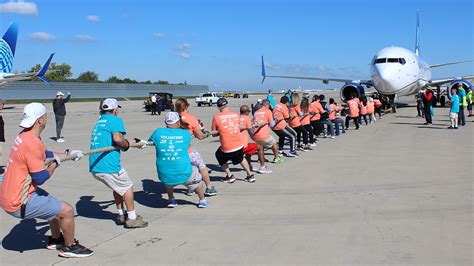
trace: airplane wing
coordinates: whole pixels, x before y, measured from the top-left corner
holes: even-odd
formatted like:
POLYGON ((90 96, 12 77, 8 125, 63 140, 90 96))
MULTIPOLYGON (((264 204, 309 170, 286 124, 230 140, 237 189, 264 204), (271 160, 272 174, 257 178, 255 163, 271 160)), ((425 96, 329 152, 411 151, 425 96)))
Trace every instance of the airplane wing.
POLYGON ((429 86, 435 87, 438 86, 448 83, 452 82, 452 81, 460 79, 469 80, 474 80, 474 75, 470 75, 472 76, 468 76, 453 78, 448 78, 444 79, 432 80, 429 84, 429 86))
POLYGON ((29 80, 35 77, 38 78, 44 82, 49 85, 51 85, 47 79, 45 77, 46 74, 50 65, 52 59, 55 54, 53 52, 48 59, 42 67, 40 71, 36 72, 25 73, 19 74, 9 74, 3 75, 3 77, 0 81, 0 85, 2 86, 7 84, 8 83, 18 81, 29 80))
POLYGON ((446 63, 440 64, 435 64, 428 66, 431 68, 441 67, 451 65, 459 64, 464 63, 471 62, 474 60, 466 60, 464 61, 459 61, 446 63))
POLYGON ((298 79, 309 80, 317 80, 321 81, 325 84, 327 84, 330 82, 334 82, 349 83, 354 82, 359 83, 364 85, 373 86, 373 84, 371 80, 358 80, 348 79, 332 78, 312 77, 291 76, 270 75, 266 75, 264 60, 262 55, 261 59, 262 71, 261 76, 262 74, 262 83, 264 82, 267 77, 274 78, 298 79))

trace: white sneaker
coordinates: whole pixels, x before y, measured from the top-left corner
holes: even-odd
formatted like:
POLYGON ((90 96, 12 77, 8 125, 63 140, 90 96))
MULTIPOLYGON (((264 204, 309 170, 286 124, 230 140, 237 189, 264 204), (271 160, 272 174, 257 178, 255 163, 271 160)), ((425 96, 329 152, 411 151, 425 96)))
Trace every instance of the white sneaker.
POLYGON ((335 136, 331 136, 331 139, 335 139, 335 136))
POLYGON ((311 143, 310 146, 312 147, 316 147, 317 145, 317 143, 315 142, 313 143, 311 143))
POLYGON ((269 174, 273 172, 269 169, 268 168, 267 166, 262 166, 262 168, 261 166, 257 172, 260 174, 269 174))
POLYGON ((58 138, 56 141, 59 143, 64 143, 65 142, 64 138, 58 138))

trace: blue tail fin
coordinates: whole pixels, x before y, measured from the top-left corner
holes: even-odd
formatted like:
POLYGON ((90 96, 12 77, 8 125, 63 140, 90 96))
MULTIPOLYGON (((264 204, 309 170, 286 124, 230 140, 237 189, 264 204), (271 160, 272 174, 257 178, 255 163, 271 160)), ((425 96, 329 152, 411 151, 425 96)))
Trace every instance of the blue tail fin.
POLYGON ((264 82, 266 77, 266 73, 265 68, 264 59, 262 55, 261 60, 261 69, 262 81, 262 85, 264 82))
POLYGON ((419 56, 419 10, 417 10, 416 25, 416 37, 415 50, 415 54, 419 56))
POLYGON ((0 72, 7 73, 11 73, 13 66, 13 59, 15 54, 17 38, 18 34, 18 23, 11 23, 9 27, 4 35, 0 41, 0 72))
POLYGON ((51 85, 47 79, 46 79, 45 75, 49 67, 53 57, 56 54, 52 53, 41 69, 41 70, 34 76, 40 79, 47 84, 51 86, 51 85))

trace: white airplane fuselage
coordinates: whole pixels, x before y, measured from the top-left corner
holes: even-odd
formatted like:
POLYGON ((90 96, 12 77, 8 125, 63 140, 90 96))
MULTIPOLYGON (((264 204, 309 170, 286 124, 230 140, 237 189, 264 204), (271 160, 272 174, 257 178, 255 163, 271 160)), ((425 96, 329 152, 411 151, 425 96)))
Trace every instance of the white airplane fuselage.
POLYGON ((432 77, 431 70, 428 64, 416 54, 405 48, 392 46, 380 50, 374 57, 371 64, 371 77, 375 88, 380 94, 387 95, 406 96, 416 94, 419 90, 424 88, 430 82, 432 77))

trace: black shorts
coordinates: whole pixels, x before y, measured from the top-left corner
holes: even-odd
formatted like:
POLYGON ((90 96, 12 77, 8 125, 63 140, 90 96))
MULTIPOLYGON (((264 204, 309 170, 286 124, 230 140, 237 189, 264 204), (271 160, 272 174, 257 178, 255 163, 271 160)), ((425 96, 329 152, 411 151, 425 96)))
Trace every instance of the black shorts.
POLYGON ((237 165, 235 164, 239 164, 243 161, 244 157, 243 150, 242 148, 236 151, 228 153, 224 153, 219 147, 215 153, 216 158, 220 166, 221 166, 227 163, 228 161, 232 161, 232 164, 237 165))

